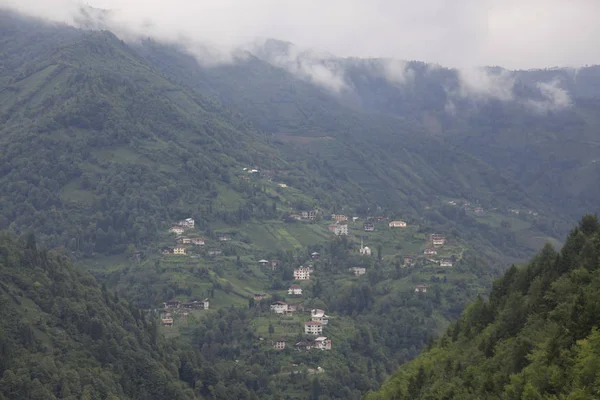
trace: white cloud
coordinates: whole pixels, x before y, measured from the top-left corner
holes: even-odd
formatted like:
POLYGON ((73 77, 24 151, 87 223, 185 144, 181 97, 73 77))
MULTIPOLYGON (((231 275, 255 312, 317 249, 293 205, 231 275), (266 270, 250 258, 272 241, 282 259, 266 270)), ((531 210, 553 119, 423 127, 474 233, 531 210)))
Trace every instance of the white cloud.
MULTIPOLYGON (((120 28, 121 34, 154 36, 172 42, 183 36, 194 42, 209 43, 211 47, 225 52, 256 37, 271 37, 291 41, 304 48, 324 48, 340 56, 387 58, 433 62, 452 67, 471 67, 485 65, 501 65, 507 68, 540 68, 558 65, 580 65, 600 63, 600 25, 596 22, 600 11, 600 0, 452 0, 424 0, 417 2, 410 0, 285 0, 85 0, 90 6, 115 9, 111 22, 120 28)), ((56 21, 73 22, 72 13, 81 3, 68 0, 0 0, 0 6, 8 6, 34 15, 47 17, 56 21)))
POLYGON ((543 100, 529 100, 525 104, 535 111, 539 112, 558 111, 570 107, 572 104, 571 98, 566 89, 560 87, 560 82, 557 78, 550 82, 538 82, 536 85, 540 92, 543 100))
POLYGON ((509 71, 503 70, 495 72, 487 68, 467 68, 458 70, 458 74, 460 85, 460 94, 465 97, 469 97, 473 96, 477 97, 499 99, 497 100, 508 101, 513 99, 513 88, 515 80, 513 75, 509 71))
POLYGON ((404 84, 408 80, 414 79, 414 72, 408 67, 408 63, 406 61, 395 59, 386 59, 382 60, 383 74, 387 80, 393 83, 400 84, 404 84))

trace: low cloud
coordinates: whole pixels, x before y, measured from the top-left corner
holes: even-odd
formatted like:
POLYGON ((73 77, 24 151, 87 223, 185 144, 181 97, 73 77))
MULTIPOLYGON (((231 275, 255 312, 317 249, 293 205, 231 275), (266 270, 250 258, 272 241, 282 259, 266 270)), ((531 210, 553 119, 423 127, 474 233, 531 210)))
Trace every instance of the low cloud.
POLYGON ((513 89, 515 81, 513 74, 505 70, 500 70, 495 72, 488 68, 470 68, 458 70, 459 86, 459 90, 462 97, 470 97, 489 98, 504 101, 508 101, 513 99, 513 89))
POLYGON ((547 82, 537 82, 532 88, 534 93, 526 98, 515 96, 514 89, 517 79, 515 73, 499 68, 473 68, 457 70, 458 84, 458 89, 446 89, 447 101, 445 109, 448 114, 455 115, 457 111, 456 100, 461 99, 472 99, 482 101, 492 99, 507 102, 513 102, 532 112, 541 113, 563 110, 573 105, 569 91, 561 86, 561 81, 557 78, 547 82))
MULTIPOLYGON (((415 60, 461 68, 479 65, 501 65, 506 68, 516 69, 600 63, 600 25, 596 22, 600 11, 600 2, 595 0, 501 0, 457 0, 453 1, 427 0, 416 2, 409 0, 330 0, 326 2, 315 0, 258 0, 252 1, 228 0, 84 0, 89 6, 114 10, 113 18, 123 31, 169 41, 184 36, 221 50, 229 49, 258 37, 270 37, 290 41, 307 48, 325 48, 341 57, 388 58, 415 60)), ((83 3, 77 0, 0 0, 0 6, 9 7, 33 15, 63 22, 73 22, 73 14, 83 3)))
POLYGON ((560 86, 560 82, 557 78, 550 82, 539 82, 535 85, 539 90, 543 100, 528 100, 527 105, 535 111, 541 112, 556 111, 570 107, 572 105, 572 101, 568 91, 560 86))
POLYGON ((392 59, 383 59, 382 62, 383 72, 385 77, 389 82, 399 84, 403 84, 410 80, 414 78, 414 72, 409 67, 407 62, 402 60, 392 59))
POLYGON ((265 40, 257 40, 238 48, 253 54, 275 66, 282 68, 299 77, 331 91, 337 93, 350 88, 346 81, 344 69, 335 56, 329 53, 306 48, 301 48, 291 43, 270 39, 265 40))

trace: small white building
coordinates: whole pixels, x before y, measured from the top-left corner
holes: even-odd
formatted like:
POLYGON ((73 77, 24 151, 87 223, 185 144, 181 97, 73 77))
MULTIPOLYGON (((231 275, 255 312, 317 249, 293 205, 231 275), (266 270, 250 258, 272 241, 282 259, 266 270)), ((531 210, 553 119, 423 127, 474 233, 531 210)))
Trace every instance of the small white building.
POLYGON ((444 245, 445 243, 445 237, 441 235, 437 234, 431 234, 430 236, 430 240, 432 243, 434 247, 439 247, 444 245))
POLYGON ((173 254, 176 255, 186 255, 186 248, 181 246, 178 246, 173 249, 173 254))
POLYGON ((277 314, 286 314, 288 311, 288 304, 284 302, 278 301, 270 305, 270 307, 271 311, 275 312, 277 314))
POLYGON ((300 266, 302 267, 296 268, 294 270, 294 274, 293 272, 294 280, 310 280, 311 269, 306 267, 300 266))
POLYGON ((185 230, 183 227, 179 226, 174 226, 169 229, 170 234, 171 233, 174 233, 178 235, 179 235, 183 234, 185 230))
POLYGON ((313 321, 309 321, 305 323, 305 334, 310 335, 321 335, 323 327, 322 323, 313 321))
POLYGON ((403 221, 392 221, 388 224, 390 228, 403 228, 407 227, 407 223, 403 221))
POLYGON ((314 309, 312 310, 311 311, 311 320, 314 322, 319 322, 323 325, 327 325, 328 323, 328 318, 329 318, 322 309, 314 309))
POLYGON ((364 267, 352 267, 348 269, 356 276, 364 275, 366 272, 366 268, 364 267))
POLYGON ((192 244, 198 246, 204 246, 205 244, 205 240, 202 238, 192 238, 191 241, 192 244))
POLYGON ((298 285, 293 285, 289 287, 288 292, 289 295, 302 295, 302 287, 301 287, 298 285))
POLYGON ((427 291, 427 286, 425 285, 420 284, 415 286, 415 292, 418 293, 426 293, 427 291))
POLYGON ((189 229, 193 229, 195 225, 195 222, 193 218, 188 218, 178 222, 178 225, 184 228, 189 229))
POLYGON ((332 225, 328 226, 328 229, 336 235, 339 236, 347 236, 348 234, 348 225, 346 224, 334 224, 336 225, 332 225))
POLYGON ((327 337, 324 337, 320 336, 322 337, 318 337, 314 340, 314 344, 313 348, 315 349, 326 350, 330 350, 332 349, 332 345, 331 340, 327 339, 327 337))
POLYGON ((371 249, 367 246, 363 246, 365 247, 361 247, 359 251, 360 251, 360 255, 366 256, 370 256, 371 254, 371 249))
POLYGON ((425 255, 437 255, 437 250, 433 249, 425 249, 423 253, 425 255))
POLYGON ((452 267, 453 265, 452 261, 447 259, 444 259, 440 261, 440 266, 443 267, 452 267))
POLYGON ((277 350, 281 350, 285 349, 286 345, 285 339, 281 338, 273 343, 273 347, 277 350))

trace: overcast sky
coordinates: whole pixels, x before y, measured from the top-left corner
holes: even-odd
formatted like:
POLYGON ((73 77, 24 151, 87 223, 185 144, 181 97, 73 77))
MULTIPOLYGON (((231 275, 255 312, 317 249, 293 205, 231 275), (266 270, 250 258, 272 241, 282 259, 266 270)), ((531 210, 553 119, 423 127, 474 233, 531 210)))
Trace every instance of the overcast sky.
MULTIPOLYGON (((118 10, 118 19, 121 24, 137 32, 144 32, 166 39, 175 39, 181 35, 213 43, 225 48, 246 42, 258 37, 271 37, 293 42, 301 46, 325 50, 340 56, 385 57, 432 62, 451 67, 465 67, 485 65, 499 65, 509 68, 539 68, 557 66, 577 66, 600 63, 600 0, 86 0, 91 6, 118 10)), ((9 6, 37 16, 43 16, 67 22, 75 4, 69 0, 0 0, 0 5, 9 6)))

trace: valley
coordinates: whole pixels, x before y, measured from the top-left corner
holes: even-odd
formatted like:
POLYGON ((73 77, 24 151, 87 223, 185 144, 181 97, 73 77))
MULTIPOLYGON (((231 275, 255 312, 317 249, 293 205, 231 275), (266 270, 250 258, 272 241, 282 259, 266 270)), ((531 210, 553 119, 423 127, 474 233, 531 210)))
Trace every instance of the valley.
MULTIPOLYGON (((476 92, 462 71, 424 63, 302 54, 291 43, 269 40, 227 62, 211 64, 185 46, 144 37, 131 41, 112 31, 53 24, 0 9, 0 348, 0 398, 139 399, 348 399, 428 396, 436 390, 419 373, 442 374, 429 363, 468 348, 468 341, 507 312, 497 303, 489 318, 469 314, 486 301, 504 302, 497 290, 502 274, 512 274, 540 251, 549 266, 553 249, 574 247, 582 259, 594 258, 594 224, 575 243, 568 233, 584 213, 597 211, 598 105, 597 67, 583 67, 575 79, 568 69, 519 71, 482 69, 483 79, 511 93, 499 98, 494 86, 485 93, 476 92), (343 84, 335 90, 289 66, 295 63, 340 74, 343 84), (391 67, 402 67, 403 79, 388 75, 391 67), (461 324, 472 323, 482 330, 466 332, 461 324)), ((507 385, 506 377, 498 375, 477 386, 477 391, 507 385)), ((527 272, 519 272, 532 300, 542 303, 527 272)), ((487 358, 497 340, 477 336, 487 358)), ((456 382, 466 376, 462 366, 452 365, 456 382)), ((81 9, 90 26, 104 26, 81 9)), ((546 293, 558 276, 543 281, 546 293)))

